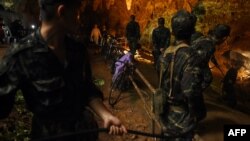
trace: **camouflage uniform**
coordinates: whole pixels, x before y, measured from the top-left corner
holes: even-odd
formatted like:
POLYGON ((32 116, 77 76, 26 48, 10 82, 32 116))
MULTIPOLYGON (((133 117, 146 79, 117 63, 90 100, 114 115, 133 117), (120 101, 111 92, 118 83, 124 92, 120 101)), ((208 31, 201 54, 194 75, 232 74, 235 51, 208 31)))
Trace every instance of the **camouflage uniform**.
POLYGON ((196 107, 197 119, 200 120, 204 119, 206 116, 206 107, 204 101, 204 99, 202 93, 211 83, 213 79, 212 73, 208 65, 210 60, 216 65, 214 66, 218 66, 218 64, 216 60, 214 55, 215 49, 215 43, 212 38, 203 36, 201 37, 200 37, 194 41, 193 41, 191 46, 197 54, 196 60, 193 61, 199 65, 197 65, 201 70, 200 78, 202 82, 201 81, 202 90, 201 88, 199 92, 197 92, 196 102, 197 106, 196 107))
POLYGON ((139 38, 140 40, 140 27, 138 23, 139 22, 133 21, 131 21, 127 24, 126 29, 126 37, 128 41, 129 47, 132 54, 135 55, 137 49, 139 38))
MULTIPOLYGON (((85 48, 82 45, 67 37, 64 41, 66 48, 66 56, 67 60, 65 63, 61 63, 48 47, 45 41, 41 37, 39 30, 38 30, 33 34, 32 34, 11 47, 8 50, 0 65, 0 119, 9 115, 14 103, 14 99, 17 89, 21 90, 25 99, 28 109, 33 113, 32 138, 33 139, 60 134, 67 132, 73 132, 90 128, 95 128, 98 126, 89 112, 85 109, 90 99, 102 97, 102 94, 91 81, 91 72, 85 48)), ((96 140, 97 136, 95 135, 84 135, 83 140, 96 140)), ((74 136, 64 140, 78 141, 74 136)))
POLYGON ((166 49, 170 44, 170 30, 167 28, 163 26, 160 26, 156 28, 153 31, 152 36, 152 40, 154 48, 153 51, 154 61, 155 65, 161 53, 160 49, 163 48, 161 49, 166 49))
POLYGON ((200 82, 197 75, 199 73, 198 67, 194 67, 193 64, 194 51, 188 47, 183 47, 178 50, 175 56, 172 86, 172 96, 174 97, 169 97, 170 81, 170 64, 173 54, 169 54, 165 57, 160 56, 159 61, 163 63, 164 67, 161 82, 161 86, 163 97, 166 101, 163 106, 163 112, 159 114, 161 120, 164 125, 163 130, 165 135, 176 136, 182 135, 181 137, 172 139, 172 140, 177 141, 191 141, 193 137, 193 131, 197 124, 196 117, 194 114, 194 109, 195 103, 194 99, 198 89, 200 89, 200 82))
POLYGON ((236 106, 237 102, 237 100, 235 92, 235 85, 237 77, 238 71, 238 69, 233 67, 229 69, 226 74, 222 81, 222 86, 223 98, 229 106, 234 107, 236 106))

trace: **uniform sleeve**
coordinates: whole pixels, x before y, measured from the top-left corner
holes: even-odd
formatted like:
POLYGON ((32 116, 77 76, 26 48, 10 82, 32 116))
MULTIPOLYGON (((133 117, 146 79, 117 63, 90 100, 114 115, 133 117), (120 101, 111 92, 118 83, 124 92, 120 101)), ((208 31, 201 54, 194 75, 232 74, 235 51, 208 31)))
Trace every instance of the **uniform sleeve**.
POLYGON ((165 47, 167 48, 168 46, 169 48, 170 42, 171 37, 169 29, 167 27, 167 34, 166 32, 167 36, 165 47))
POLYGON ((194 66, 191 62, 188 62, 186 66, 185 65, 182 79, 181 84, 182 89, 187 101, 188 101, 188 105, 189 111, 192 115, 195 114, 194 108, 195 104, 195 96, 201 92, 201 78, 200 80, 201 75, 201 71, 199 67, 198 66, 194 66))
POLYGON ((19 68, 18 70, 17 64, 15 59, 10 56, 12 55, 6 55, 0 63, 0 118, 4 118, 8 116, 11 111, 14 104, 15 95, 18 88, 19 82, 19 78, 18 74, 19 68))
POLYGON ((129 26, 130 23, 127 23, 125 33, 126 38, 129 38, 129 34, 128 31, 129 33, 129 28, 130 24, 129 26))
POLYGON ((140 39, 141 35, 140 31, 140 27, 139 23, 136 23, 137 27, 137 38, 140 39))
POLYGON ((154 48, 156 44, 156 39, 157 41, 156 37, 156 35, 155 31, 156 33, 155 28, 152 33, 152 41, 154 48))

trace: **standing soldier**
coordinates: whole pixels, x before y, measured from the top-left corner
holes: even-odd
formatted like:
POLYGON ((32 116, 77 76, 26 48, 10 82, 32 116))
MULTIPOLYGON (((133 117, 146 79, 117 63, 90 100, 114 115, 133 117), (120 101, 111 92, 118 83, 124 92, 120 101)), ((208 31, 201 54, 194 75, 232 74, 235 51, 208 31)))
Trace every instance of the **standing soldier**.
POLYGON ((128 41, 128 46, 129 44, 130 52, 133 54, 131 55, 135 55, 137 49, 138 43, 138 42, 140 39, 140 27, 138 23, 138 22, 135 21, 135 15, 131 15, 130 18, 130 22, 127 24, 126 29, 126 37, 128 41))
MULTIPOLYGON (((41 20, 41 26, 36 31, 19 42, 10 47, 1 61, 0 66, 0 119, 7 117, 11 111, 14 104, 15 96, 18 90, 22 91, 27 107, 33 114, 32 123, 31 140, 37 140, 43 138, 48 138, 51 136, 58 136, 83 130, 93 129, 97 129, 97 124, 92 114, 88 109, 91 108, 103 121, 104 127, 109 129, 109 134, 122 134, 126 132, 126 128, 122 125, 120 120, 110 112, 102 102, 102 94, 92 82, 90 65, 86 49, 82 44, 69 37, 68 34, 72 34, 76 32, 78 27, 80 8, 82 0, 39 0, 41 20)), ((97 134, 94 133, 55 139, 52 141, 94 141, 98 139, 97 134)))
POLYGON ((195 29, 194 30, 196 19, 195 21, 195 16, 186 11, 181 10, 174 15, 171 20, 171 26, 173 33, 175 37, 175 41, 174 45, 166 49, 163 54, 159 59, 161 65, 160 74, 160 91, 156 95, 155 103, 156 105, 155 109, 158 116, 163 125, 163 131, 164 135, 173 136, 180 136, 175 138, 171 139, 171 141, 192 141, 192 140, 197 122, 196 117, 194 111, 194 105, 193 96, 199 85, 199 81, 195 75, 191 61, 195 59, 192 58, 195 52, 189 46, 189 41, 195 29))
POLYGON ((170 45, 170 30, 164 26, 165 22, 165 19, 162 17, 158 19, 158 27, 154 29, 152 35, 153 49, 152 53, 154 58, 154 65, 156 65, 158 58, 163 51, 170 45))
POLYGON ((221 71, 216 59, 215 58, 214 53, 216 49, 216 47, 225 41, 230 32, 230 28, 228 25, 222 24, 218 24, 210 31, 208 36, 204 36, 200 37, 194 41, 193 41, 191 46, 196 52, 198 56, 197 60, 201 61, 199 63, 199 68, 201 68, 202 74, 202 81, 201 86, 202 88, 200 92, 197 93, 200 93, 196 95, 196 113, 199 121, 206 117, 206 111, 207 111, 204 103, 204 99, 202 93, 211 83, 213 78, 212 73, 209 67, 209 61, 211 60, 212 63, 221 71))
POLYGON ((231 59, 231 67, 227 72, 225 75, 225 76, 222 81, 222 98, 226 103, 227 105, 231 107, 235 107, 237 104, 237 100, 236 96, 235 85, 237 78, 238 71, 244 63, 241 61, 237 61, 233 59, 232 61, 231 59))

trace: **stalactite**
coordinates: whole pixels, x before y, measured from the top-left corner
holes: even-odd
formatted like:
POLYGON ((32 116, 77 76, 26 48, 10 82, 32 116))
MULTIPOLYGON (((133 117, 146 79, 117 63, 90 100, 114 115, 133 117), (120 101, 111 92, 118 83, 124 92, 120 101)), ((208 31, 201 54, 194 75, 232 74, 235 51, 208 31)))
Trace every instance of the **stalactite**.
POLYGON ((114 5, 115 1, 116 0, 106 0, 106 8, 109 9, 110 9, 110 6, 114 5))
POLYGON ((101 4, 102 4, 102 0, 94 0, 93 5, 93 11, 96 11, 101 4))
POLYGON ((126 0, 127 10, 130 10, 132 5, 133 0, 126 0))

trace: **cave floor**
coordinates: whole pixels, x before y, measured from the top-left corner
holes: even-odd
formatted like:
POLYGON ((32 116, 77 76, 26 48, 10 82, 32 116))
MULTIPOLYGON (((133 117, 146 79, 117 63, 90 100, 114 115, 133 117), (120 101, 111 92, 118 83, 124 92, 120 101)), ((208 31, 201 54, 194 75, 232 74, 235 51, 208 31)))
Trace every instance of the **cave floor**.
MULTIPOLYGON (((250 108, 249 95, 244 95, 239 97, 244 97, 239 100, 239 104, 233 109, 226 106, 223 102, 219 100, 220 94, 220 84, 221 76, 215 69, 214 74, 214 81, 211 86, 205 91, 204 96, 206 104, 208 111, 206 119, 200 123, 199 128, 195 137, 196 141, 223 141, 223 126, 226 124, 250 124, 250 108)), ((94 53, 93 49, 88 49, 89 51, 94 80, 99 79, 104 80, 104 85, 100 87, 104 94, 104 103, 115 115, 119 117, 125 126, 129 129, 143 132, 152 133, 152 121, 149 116, 145 109, 145 105, 139 97, 135 90, 131 86, 131 89, 124 93, 122 95, 121 99, 118 103, 114 108, 108 105, 108 98, 110 86, 111 79, 112 75, 110 71, 109 65, 105 62, 103 57, 94 53)), ((137 58, 137 67, 151 84, 156 88, 158 82, 156 73, 150 60, 152 60, 152 58, 149 54, 144 52, 140 52, 142 58, 137 58)), ((99 133, 99 141, 152 141, 155 139, 148 137, 142 136, 129 134, 121 136, 111 136, 105 133, 99 133)), ((147 104, 150 104, 150 95, 152 94, 140 79, 136 77, 134 78, 142 92, 145 100, 147 104)), ((97 116, 96 118, 100 127, 102 127, 102 121, 97 116)), ((0 55, 2 55, 6 48, 0 48, 0 55)), ((17 119, 19 118, 11 116, 7 121, 14 121, 10 118, 17 119)), ((159 129, 157 125, 155 127, 156 132, 154 133, 159 133, 159 129)), ((12 113, 12 115, 19 115, 12 113)))
MULTIPOLYGON (((247 100, 243 101, 239 101, 239 104, 233 109, 226 106, 223 102, 219 100, 220 94, 220 82, 221 78, 216 69, 214 72, 215 76, 214 81, 211 86, 205 91, 204 96, 206 104, 208 111, 206 119, 200 123, 200 124, 195 137, 196 141, 223 141, 223 126, 226 124, 250 124, 250 112, 249 95, 247 100)), ((105 82, 105 84, 99 88, 104 92, 104 102, 115 115, 119 117, 125 126, 129 129, 145 132, 152 133, 152 121, 145 109, 145 105, 139 97, 133 87, 125 93, 122 93, 121 99, 113 109, 108 103, 108 97, 110 88, 110 84, 112 75, 110 71, 109 65, 105 62, 103 57, 99 55, 94 54, 92 49, 88 49, 90 54, 92 62, 91 62, 94 79, 103 79, 105 82)), ((157 75, 154 69, 152 64, 148 60, 152 60, 152 57, 147 54, 140 52, 141 56, 146 59, 146 61, 141 61, 141 58, 137 59, 137 67, 151 84, 155 89, 157 85, 157 75)), ((100 133, 99 137, 99 141, 150 141, 155 139, 143 136, 129 134, 122 136, 110 136, 105 133, 100 133)), ((142 92, 146 103, 150 105, 150 95, 152 94, 140 79, 134 76, 134 78, 142 92)), ((100 119, 96 118, 99 122, 100 128, 102 125, 100 119)), ((156 124, 156 133, 158 133, 159 129, 156 124)))

